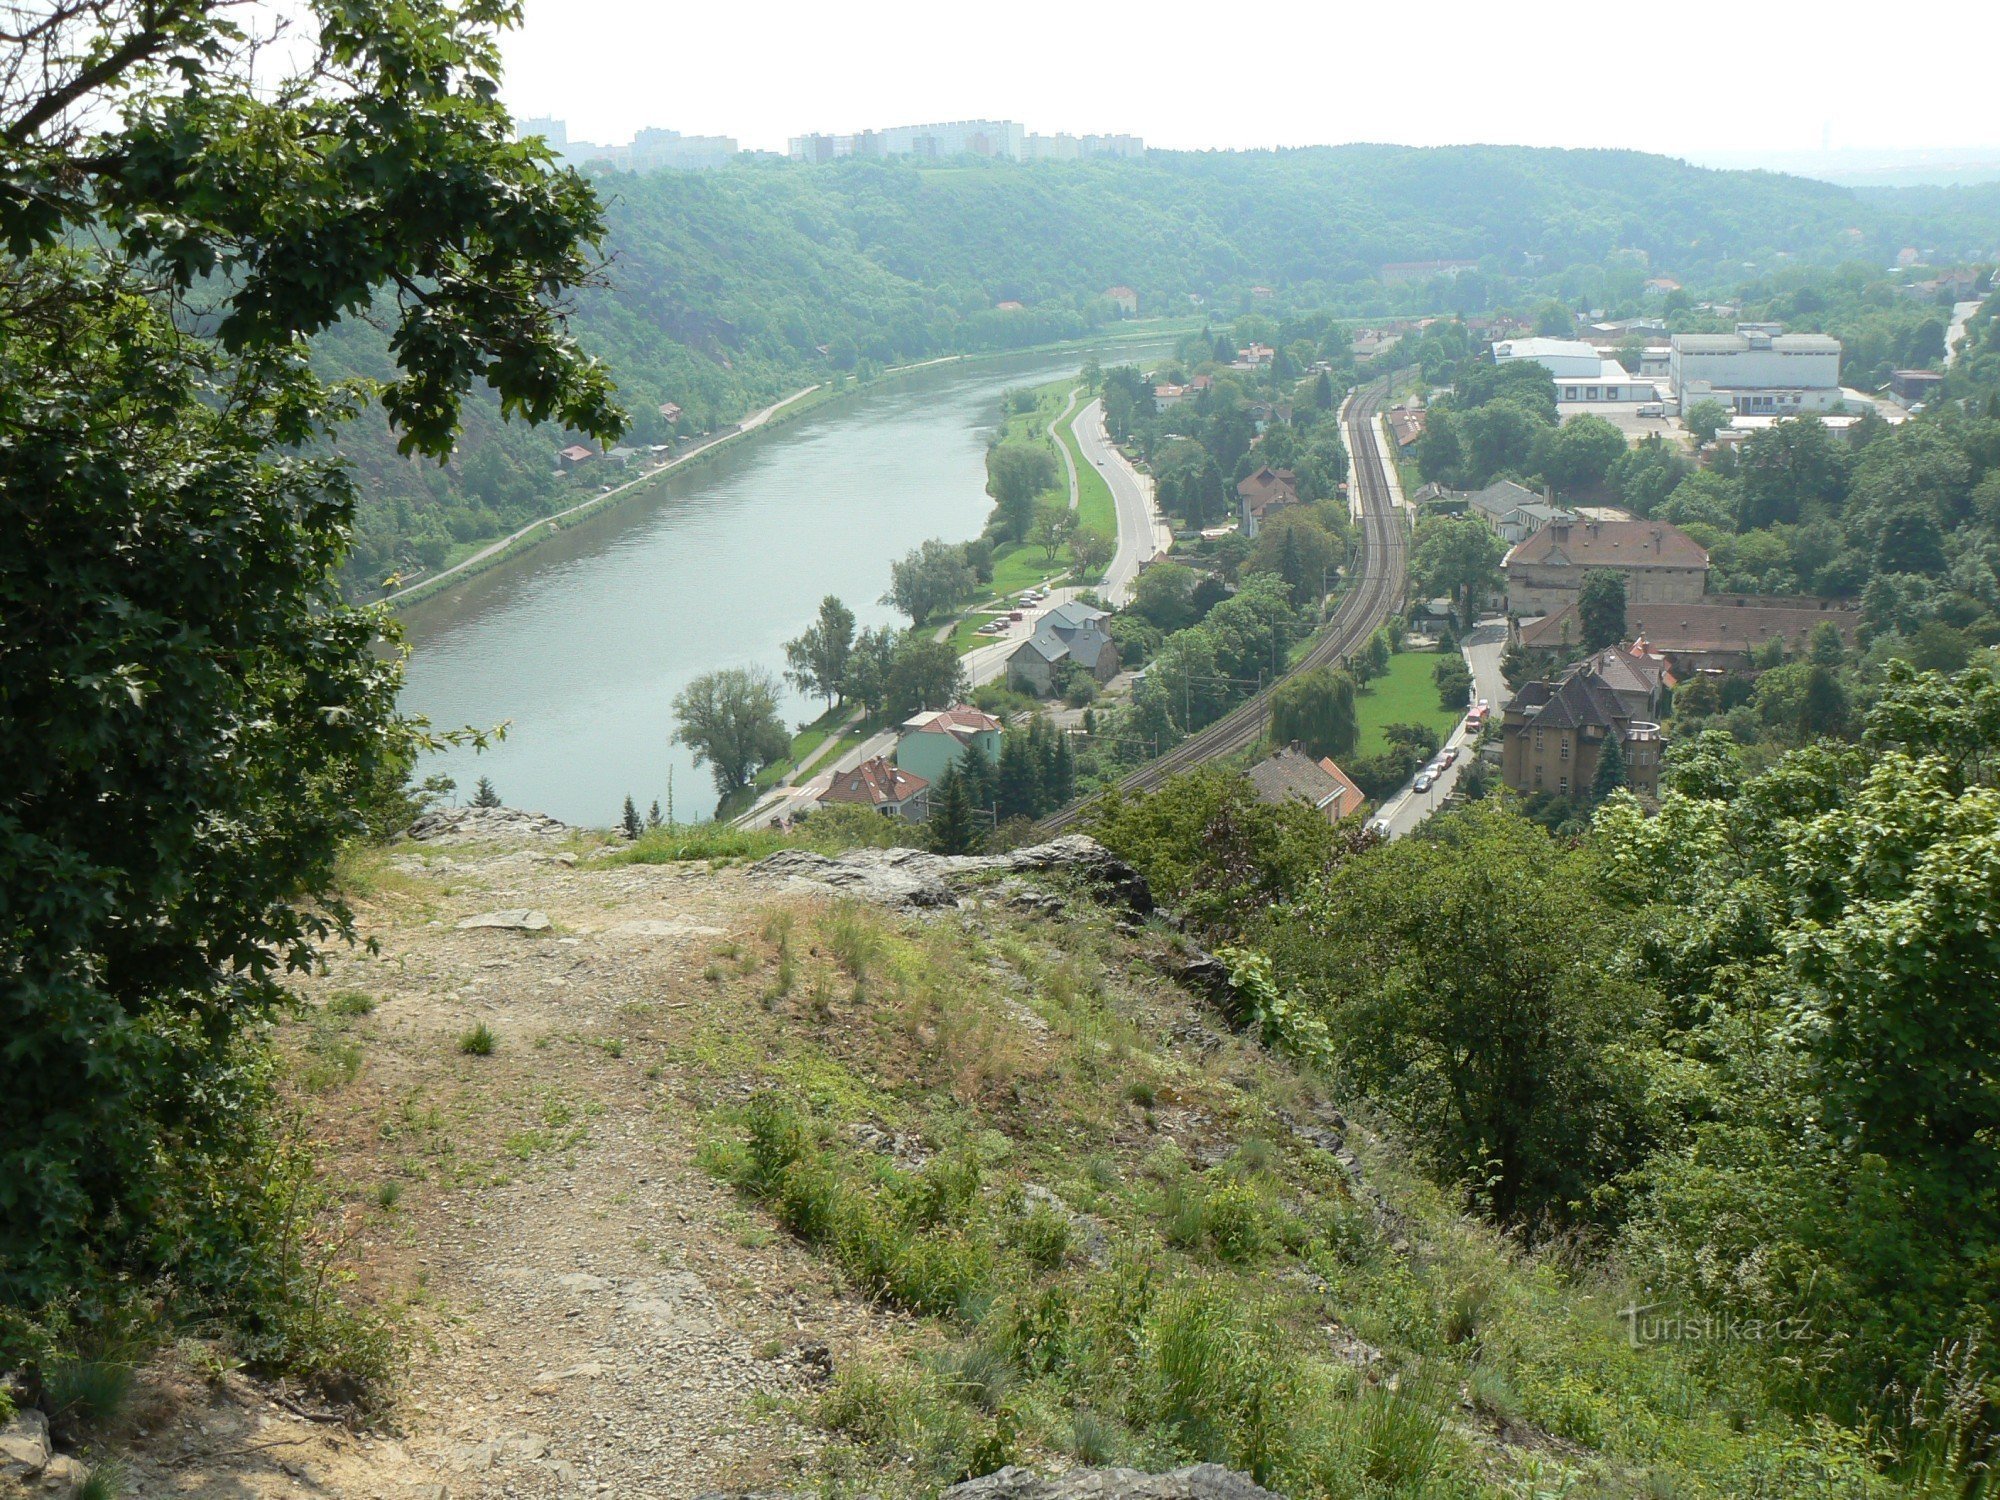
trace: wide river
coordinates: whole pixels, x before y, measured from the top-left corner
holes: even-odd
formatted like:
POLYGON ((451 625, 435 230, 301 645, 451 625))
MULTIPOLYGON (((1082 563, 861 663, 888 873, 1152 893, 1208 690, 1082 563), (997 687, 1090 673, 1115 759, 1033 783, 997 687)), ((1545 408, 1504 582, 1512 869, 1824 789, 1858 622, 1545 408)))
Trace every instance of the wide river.
MULTIPOLYGON (((826 593, 842 597, 865 626, 902 618, 878 600, 888 586, 890 562, 930 536, 962 541, 979 534, 990 511, 983 459, 1004 390, 1047 382, 1081 369, 1085 352, 950 364, 916 372, 733 444, 602 515, 403 613, 413 650, 401 703, 439 727, 509 725, 505 741, 481 754, 451 751, 426 768, 454 775, 463 800, 483 773, 508 804, 592 827, 614 824, 628 792, 643 810, 656 797, 682 821, 706 818, 717 801, 711 775, 671 740, 673 697, 698 673, 729 665, 783 670, 783 643, 806 627, 826 593)), ((785 687, 787 722, 807 722, 823 707, 785 687)), ((1104 358, 1129 359, 1156 352, 1126 348, 1104 358)))

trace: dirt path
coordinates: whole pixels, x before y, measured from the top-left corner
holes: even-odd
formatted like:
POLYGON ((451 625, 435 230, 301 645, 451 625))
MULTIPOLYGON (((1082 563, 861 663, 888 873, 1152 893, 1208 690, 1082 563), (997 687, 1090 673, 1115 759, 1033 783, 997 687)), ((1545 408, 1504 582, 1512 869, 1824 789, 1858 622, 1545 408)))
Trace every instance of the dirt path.
POLYGON ((898 1321, 841 1295, 803 1251, 763 1230, 696 1162, 702 1101, 683 1095, 676 1058, 731 1045, 729 1015, 704 971, 755 933, 767 897, 734 873, 666 867, 573 868, 541 850, 489 855, 407 846, 380 873, 364 919, 382 951, 347 955, 306 991, 318 1011, 297 1036, 308 1118, 344 1204, 361 1291, 378 1304, 399 1308, 410 1363, 383 1436, 363 1436, 300 1418, 233 1376, 214 1391, 171 1360, 152 1373, 128 1493, 264 1496, 691 1496, 716 1489, 799 1485, 817 1441, 783 1406, 898 1321), (549 930, 459 929, 459 920, 511 907, 546 913, 549 930), (498 1039, 491 1056, 465 1056, 457 1039, 481 1023, 498 1039), (337 1020, 326 1001, 358 993, 375 1002, 370 1013, 337 1020))

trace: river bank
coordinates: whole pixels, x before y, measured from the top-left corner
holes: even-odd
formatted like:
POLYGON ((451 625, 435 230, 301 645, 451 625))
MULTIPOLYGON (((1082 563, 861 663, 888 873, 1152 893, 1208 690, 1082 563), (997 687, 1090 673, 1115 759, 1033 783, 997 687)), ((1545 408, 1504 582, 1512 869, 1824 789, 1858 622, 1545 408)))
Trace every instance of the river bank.
POLYGON ((1198 325, 1186 318, 1136 321, 1104 336, 1012 350, 941 356, 905 365, 888 367, 865 379, 845 379, 808 385, 749 415, 733 429, 704 442, 655 469, 487 543, 473 555, 429 577, 383 596, 380 601, 400 610, 458 586, 483 573, 513 561, 553 535, 588 522, 651 490, 660 480, 683 474, 725 449, 832 404, 881 388, 884 384, 945 366, 969 367, 1000 360, 1162 343, 1198 325))
MULTIPOLYGON (((412 648, 403 706, 439 724, 512 725, 507 740, 481 756, 455 751, 426 762, 467 788, 483 773, 509 802, 589 826, 612 822, 628 792, 642 808, 671 794, 680 820, 703 816, 715 802, 710 779, 670 737, 673 697, 699 672, 733 665, 782 672, 784 642, 808 623, 824 594, 841 596, 863 625, 903 623, 882 598, 892 560, 930 536, 958 542, 980 534, 990 509, 983 464, 1003 392, 1072 375, 1088 357, 1152 357, 1143 340, 1033 356, 957 361, 870 385, 764 432, 757 442, 723 444, 695 468, 672 472, 581 526, 567 525, 512 559, 401 610, 412 648)), ((781 708, 789 725, 811 723, 824 707, 787 688, 781 708)))

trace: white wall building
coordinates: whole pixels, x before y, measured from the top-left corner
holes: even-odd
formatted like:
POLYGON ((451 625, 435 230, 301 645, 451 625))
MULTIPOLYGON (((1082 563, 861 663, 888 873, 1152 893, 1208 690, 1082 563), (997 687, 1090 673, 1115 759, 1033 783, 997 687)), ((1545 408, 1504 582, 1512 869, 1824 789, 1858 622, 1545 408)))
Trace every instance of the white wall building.
POLYGON ((1548 338, 1522 338, 1495 342, 1491 350, 1496 364, 1532 362, 1541 364, 1553 377, 1556 399, 1562 403, 1602 403, 1645 402, 1657 399, 1653 381, 1632 375, 1616 360, 1605 356, 1593 345, 1585 341, 1548 338))
POLYGON ((1682 415, 1701 400, 1711 399, 1740 414, 1782 414, 1833 410, 1841 405, 1839 373, 1842 345, 1828 335, 1773 333, 1769 324, 1745 325, 1732 334, 1676 334, 1671 343, 1669 378, 1682 415))

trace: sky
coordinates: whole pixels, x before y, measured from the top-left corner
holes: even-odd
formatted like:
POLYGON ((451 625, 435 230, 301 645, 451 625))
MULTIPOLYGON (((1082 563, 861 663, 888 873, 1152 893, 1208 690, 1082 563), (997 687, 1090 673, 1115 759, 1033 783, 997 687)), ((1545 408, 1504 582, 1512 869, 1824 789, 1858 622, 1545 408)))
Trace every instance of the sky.
POLYGON ((525 26, 506 40, 508 100, 517 116, 566 119, 571 138, 620 145, 645 126, 735 136, 744 147, 783 150, 791 134, 968 118, 1012 118, 1039 132, 1130 132, 1169 149, 1240 148, 1373 141, 1630 147, 1686 156, 1863 148, 2000 147, 2000 122, 1982 90, 1950 78, 1969 59, 1946 40, 1990 31, 1990 0, 1934 0, 1920 25, 1892 22, 1876 7, 1836 0, 1799 12, 1796 25, 1717 21, 1705 43, 1698 11, 1599 5, 1573 12, 1460 0, 1364 8, 1347 0, 1267 0, 1253 7, 1013 0, 1003 5, 872 3, 659 4, 659 0, 527 0, 525 26), (1759 54, 1782 57, 1782 67, 1759 70, 1759 54))

